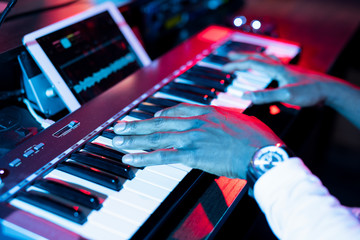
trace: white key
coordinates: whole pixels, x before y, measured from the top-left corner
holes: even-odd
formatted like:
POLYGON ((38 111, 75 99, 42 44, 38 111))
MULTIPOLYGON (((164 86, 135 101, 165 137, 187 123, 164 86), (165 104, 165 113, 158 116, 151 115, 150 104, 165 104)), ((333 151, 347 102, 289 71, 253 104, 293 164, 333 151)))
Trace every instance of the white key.
POLYGON ((227 102, 216 99, 214 99, 213 101, 212 99, 211 105, 215 106, 224 107, 236 108, 243 111, 244 110, 246 109, 244 109, 239 107, 239 105, 235 103, 227 102))
POLYGON ((109 197, 110 199, 114 199, 118 201, 123 202, 136 208, 140 209, 149 213, 150 214, 152 214, 161 203, 161 202, 155 200, 140 194, 137 194, 136 192, 125 189, 122 189, 121 191, 115 194, 110 195, 109 197))
POLYGON ((158 165, 156 166, 150 166, 146 167, 146 169, 155 173, 157 173, 170 178, 180 181, 184 178, 187 173, 186 171, 181 170, 177 168, 172 167, 168 165, 158 165))
POLYGON ((108 214, 112 214, 120 217, 124 219, 129 222, 133 223, 134 225, 141 226, 144 222, 149 216, 149 213, 145 211, 138 208, 132 206, 128 204, 123 201, 118 201, 117 199, 113 198, 109 198, 104 201, 102 205, 103 205, 100 211, 104 212, 104 211, 108 213, 108 214))
POLYGON ((260 85, 249 84, 249 83, 242 79, 238 78, 233 81, 231 86, 236 89, 240 90, 241 91, 245 90, 248 91, 253 91, 257 90, 262 89, 260 85))
POLYGON ((239 106, 239 108, 244 109, 248 108, 250 106, 251 102, 250 100, 246 100, 226 93, 219 93, 218 96, 218 100, 222 101, 227 102, 233 103, 239 106))
POLYGON ((238 76, 233 82, 234 85, 242 86, 248 88, 252 88, 256 90, 263 89, 269 84, 269 81, 265 82, 261 81, 255 81, 254 79, 246 77, 240 76, 238 76))
POLYGON ((81 186, 85 188, 107 196, 107 197, 103 203, 103 207, 98 211, 103 211, 110 215, 115 215, 125 221, 138 226, 142 225, 146 220, 156 209, 161 203, 176 186, 178 182, 160 175, 160 177, 155 177, 154 173, 147 173, 143 170, 139 170, 137 174, 141 176, 139 179, 134 178, 133 180, 124 182, 123 189, 117 192, 88 181, 54 169, 47 177, 56 178, 65 181, 74 185, 81 186), (169 189, 165 189, 154 185, 151 181, 153 181, 158 185, 163 184, 169 189), (170 184, 172 184, 174 188, 170 189, 170 184), (154 177, 153 180, 148 177, 154 177))
MULTIPOLYGON (((76 233, 86 238, 95 239, 125 239, 129 237, 130 233, 122 232, 118 230, 121 228, 127 227, 128 223, 124 223, 121 219, 111 217, 110 216, 111 220, 116 220, 118 224, 117 229, 112 229, 108 227, 104 227, 104 223, 106 224, 110 219, 105 219, 102 215, 102 222, 91 221, 94 220, 88 217, 88 221, 81 225, 68 220, 57 215, 51 213, 42 209, 17 199, 10 200, 10 204, 16 207, 32 214, 38 216, 56 224, 67 229, 76 233)), ((137 226, 131 226, 131 230, 132 230, 137 226)), ((94 219, 99 218, 98 216, 94 219)))
POLYGON ((140 119, 127 115, 126 115, 120 120, 123 121, 135 121, 140 120, 140 119))
POLYGON ((172 95, 165 93, 161 92, 157 92, 152 96, 159 98, 163 98, 177 101, 185 103, 195 104, 199 105, 203 105, 203 104, 193 101, 183 98, 172 95))
POLYGON ((189 172, 193 169, 185 165, 180 163, 175 163, 177 164, 169 164, 169 166, 173 166, 172 167, 180 169, 184 171, 189 172))
POLYGON ((141 195, 143 195, 156 201, 162 202, 169 194, 171 191, 161 188, 147 182, 142 181, 135 178, 130 181, 126 181, 123 185, 124 188, 137 193, 141 195))
POLYGON ((147 168, 145 168, 142 170, 137 171, 135 178, 138 180, 140 180, 151 184, 167 190, 170 191, 171 191, 176 187, 179 182, 180 181, 176 180, 167 177, 147 170, 147 168))
POLYGON ((242 88, 236 87, 235 88, 232 84, 228 86, 226 90, 226 93, 229 94, 240 97, 242 97, 244 93, 245 92, 249 90, 242 88))
POLYGON ((246 79, 252 82, 257 83, 269 83, 271 82, 271 78, 259 72, 256 72, 252 70, 248 70, 250 71, 239 71, 235 72, 236 76, 240 78, 246 79))
POLYGON ((203 61, 199 61, 196 65, 210 68, 218 70, 221 70, 223 66, 224 65, 213 63, 203 61))
POLYGON ((126 189, 122 189, 118 192, 96 184, 83 179, 79 178, 67 173, 58 170, 54 170, 46 177, 59 179, 67 182, 73 185, 77 186, 81 186, 92 192, 98 193, 97 195, 104 197, 112 198, 118 200, 116 201, 121 201, 130 205, 151 213, 158 207, 160 201, 156 201, 151 198, 136 193, 136 192, 126 189))

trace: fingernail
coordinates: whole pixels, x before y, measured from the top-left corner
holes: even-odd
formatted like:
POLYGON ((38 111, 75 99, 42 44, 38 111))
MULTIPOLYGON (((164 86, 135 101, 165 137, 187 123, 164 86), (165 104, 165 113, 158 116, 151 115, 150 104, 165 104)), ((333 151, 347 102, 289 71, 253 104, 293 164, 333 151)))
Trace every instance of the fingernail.
POLYGON ((117 136, 113 138, 113 144, 115 147, 120 146, 124 143, 124 137, 120 136, 117 136))
POLYGON ((161 116, 161 115, 163 111, 164 110, 161 110, 157 112, 154 114, 154 117, 158 117, 161 116))
POLYGON ((119 133, 125 130, 126 126, 126 122, 121 122, 117 123, 114 127, 114 131, 115 133, 119 133))
POLYGON ((132 155, 125 155, 124 157, 123 155, 122 162, 128 164, 129 164, 133 163, 133 159, 134 160, 132 155))

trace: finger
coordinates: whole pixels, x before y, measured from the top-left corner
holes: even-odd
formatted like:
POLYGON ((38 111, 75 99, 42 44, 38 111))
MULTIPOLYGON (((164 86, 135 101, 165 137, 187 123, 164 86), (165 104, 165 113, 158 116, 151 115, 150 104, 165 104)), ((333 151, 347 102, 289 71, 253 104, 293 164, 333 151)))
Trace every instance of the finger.
POLYGON ((268 69, 271 65, 266 64, 263 62, 259 60, 252 59, 248 59, 244 61, 229 62, 231 63, 229 63, 224 65, 222 69, 223 71, 228 72, 232 72, 242 70, 246 70, 251 69, 260 71, 264 71, 268 69))
POLYGON ((150 149, 179 148, 182 148, 188 145, 190 141, 191 137, 190 137, 188 132, 157 132, 152 134, 144 135, 121 136, 117 136, 113 138, 113 145, 115 148, 122 149, 137 150, 141 149, 145 150, 150 149))
POLYGON ((209 113, 211 111, 211 107, 207 106, 196 105, 192 104, 183 103, 173 107, 164 109, 160 111, 155 114, 156 117, 162 116, 169 117, 190 117, 197 116, 209 113))
POLYGON ((270 58, 275 61, 279 63, 281 63, 280 57, 279 59, 277 56, 273 55, 265 55, 269 58, 270 58))
POLYGON ((146 153, 141 153, 127 154, 122 158, 122 162, 130 165, 136 167, 159 165, 170 164, 181 163, 189 167, 194 168, 202 169, 202 164, 198 164, 198 159, 196 158, 193 150, 191 149, 182 150, 174 149, 162 149, 146 153))
POLYGON ((244 93, 243 98, 249 100, 250 100, 255 104, 262 104, 274 102, 287 102, 290 98, 290 93, 287 88, 277 88, 279 89, 269 90, 264 90, 249 92, 244 93))
POLYGON ((251 52, 247 52, 246 51, 242 52, 231 52, 226 56, 232 61, 245 61, 245 60, 253 58, 254 59, 258 59, 263 60, 270 59, 269 56, 266 55, 262 53, 251 52))
POLYGON ((121 135, 141 135, 150 134, 156 132, 182 131, 185 131, 197 127, 201 125, 201 119, 183 118, 157 117, 150 119, 141 121, 120 122, 114 126, 114 133, 121 135))
POLYGON ((124 156, 123 155, 122 161, 123 163, 128 164, 135 167, 139 167, 157 165, 168 164, 179 163, 183 157, 181 151, 176 149, 161 149, 163 150, 159 150, 148 153, 142 153, 128 154, 124 156))
POLYGON ((248 59, 251 55, 251 53, 245 52, 230 52, 227 56, 231 61, 244 60, 248 59))

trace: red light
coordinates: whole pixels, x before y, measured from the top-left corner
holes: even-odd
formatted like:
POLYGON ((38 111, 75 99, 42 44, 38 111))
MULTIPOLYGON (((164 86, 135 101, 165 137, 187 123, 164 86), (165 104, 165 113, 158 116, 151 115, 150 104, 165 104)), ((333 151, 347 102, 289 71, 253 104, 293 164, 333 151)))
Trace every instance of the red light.
POLYGON ((88 191, 84 189, 79 189, 79 191, 87 195, 88 195, 92 194, 88 191))
POLYGON ((269 108, 271 116, 272 115, 276 115, 280 113, 282 111, 275 105, 271 105, 269 108))
POLYGON ((211 26, 199 34, 198 37, 202 40, 214 42, 220 41, 221 40, 228 36, 231 32, 230 30, 222 27, 216 26, 211 26))
POLYGON ((207 100, 208 99, 208 95, 204 95, 204 100, 207 100))
POLYGON ((100 170, 96 168, 90 167, 91 170, 97 172, 102 172, 100 170))
POLYGON ((214 227, 214 226, 208 217, 208 215, 201 203, 200 203, 193 209, 191 213, 182 224, 174 234, 173 237, 175 239, 182 239, 183 237, 183 232, 187 233, 188 239, 203 239, 209 234, 210 234, 214 227))
POLYGON ((215 88, 212 88, 211 91, 213 93, 216 91, 215 88))
POLYGON ((301 108, 301 107, 294 105, 293 105, 286 103, 280 103, 283 105, 288 108, 291 108, 296 110, 300 110, 301 108))
POLYGON ((221 85, 225 84, 225 80, 220 80, 221 85))

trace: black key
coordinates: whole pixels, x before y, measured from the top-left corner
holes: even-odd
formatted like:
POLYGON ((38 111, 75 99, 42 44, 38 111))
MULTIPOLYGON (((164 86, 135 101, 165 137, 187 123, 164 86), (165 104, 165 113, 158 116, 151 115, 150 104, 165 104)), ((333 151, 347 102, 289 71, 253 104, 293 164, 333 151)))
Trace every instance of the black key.
POLYGON ((172 82, 168 84, 171 88, 175 88, 180 90, 184 90, 187 91, 204 95, 207 95, 213 98, 217 98, 217 94, 215 88, 208 88, 201 86, 197 85, 193 85, 181 83, 176 82, 172 82))
POLYGON ((223 56, 213 55, 215 54, 211 54, 209 55, 202 60, 202 61, 218 64, 224 65, 230 62, 231 62, 229 58, 223 56))
POLYGON ((205 104, 210 104, 210 103, 213 98, 207 95, 203 95, 185 91, 172 88, 168 86, 164 86, 160 91, 161 92, 167 93, 172 95, 184 98, 190 100, 200 103, 205 104))
POLYGON ((265 47, 253 44, 246 43, 234 41, 229 40, 229 41, 219 48, 225 47, 227 52, 233 51, 242 52, 240 51, 252 52, 256 52, 260 53, 266 50, 265 47))
POLYGON ((207 78, 203 76, 197 76, 186 72, 179 76, 179 78, 180 78, 191 81, 199 85, 201 85, 207 87, 214 88, 218 91, 224 92, 226 89, 228 85, 226 81, 224 80, 218 80, 207 78))
POLYGON ((145 102, 147 102, 162 106, 167 107, 172 107, 181 103, 181 102, 174 100, 167 99, 154 97, 151 97, 147 98, 145 102))
POLYGON ((90 181, 109 188, 118 191, 122 188, 121 179, 113 174, 107 173, 96 168, 92 167, 72 161, 67 161, 59 164, 58 163, 57 169, 90 181))
POLYGON ((103 136, 107 138, 112 139, 116 136, 118 135, 116 134, 115 134, 113 130, 109 129, 105 129, 101 134, 103 136))
POLYGON ((71 155, 70 159, 80 163, 94 167, 100 170, 104 170, 108 173, 128 179, 133 179, 135 175, 134 173, 129 166, 108 158, 94 154, 85 152, 76 152, 71 155))
MULTIPOLYGON (((103 156, 115 160, 125 168, 129 168, 132 167, 123 163, 122 162, 122 158, 125 154, 105 145, 104 145, 97 143, 87 143, 84 147, 83 149, 88 152, 93 153, 97 155, 103 156)), ((138 169, 143 169, 143 167, 135 167, 138 169)))
POLYGON ((78 206, 72 206, 68 204, 64 203, 45 194, 34 191, 29 191, 27 192, 23 192, 18 194, 17 198, 25 202, 27 202, 38 207, 58 215, 77 223, 81 224, 86 223, 87 219, 85 215, 78 206))
POLYGON ((200 73, 192 71, 189 71, 182 75, 185 76, 191 76, 200 78, 215 81, 220 82, 220 81, 225 83, 226 84, 231 84, 232 80, 230 80, 226 78, 218 76, 210 76, 209 74, 205 73, 200 73))
POLYGON ((210 68, 206 67, 200 66, 195 65, 190 69, 186 72, 193 74, 204 75, 213 78, 220 79, 218 78, 223 79, 229 82, 230 84, 236 77, 236 75, 232 73, 227 73, 220 70, 210 68))
POLYGON ((45 190, 52 194, 56 195, 65 199, 84 206, 89 208, 99 210, 101 206, 98 197, 83 189, 78 189, 69 185, 69 184, 65 182, 46 179, 42 179, 36 182, 35 182, 34 186, 45 190))
POLYGON ((139 110, 140 109, 133 109, 135 110, 131 110, 128 114, 128 115, 142 120, 149 119, 154 117, 154 114, 152 113, 147 112, 139 110))
POLYGON ((166 107, 158 105, 148 102, 141 102, 143 103, 139 104, 137 108, 140 110, 154 114, 159 111, 165 108, 166 107))
MULTIPOLYGON (((109 158, 114 159, 120 162, 122 161, 122 158, 125 154, 105 145, 104 145, 97 143, 86 143, 84 147, 82 148, 86 151, 95 154, 109 158)), ((125 166, 127 166, 126 164, 125 166)))

